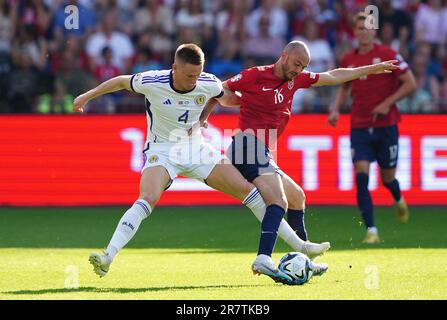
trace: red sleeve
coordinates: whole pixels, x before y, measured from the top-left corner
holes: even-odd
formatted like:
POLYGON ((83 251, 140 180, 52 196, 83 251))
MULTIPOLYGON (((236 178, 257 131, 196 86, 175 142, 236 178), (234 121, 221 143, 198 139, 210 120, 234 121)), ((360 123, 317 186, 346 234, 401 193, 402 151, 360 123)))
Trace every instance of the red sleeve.
POLYGON ((295 87, 296 89, 303 88, 309 88, 319 80, 319 74, 314 72, 302 71, 295 79, 295 87))
POLYGON ((386 60, 397 60, 399 61, 398 66, 399 64, 399 69, 394 70, 393 73, 398 77, 405 73, 409 70, 409 66, 408 64, 399 53, 391 49, 387 52, 387 55, 386 60))
POLYGON ((253 84, 256 78, 256 70, 254 69, 247 69, 238 74, 234 76, 226 82, 230 90, 234 92, 235 91, 243 91, 253 84))

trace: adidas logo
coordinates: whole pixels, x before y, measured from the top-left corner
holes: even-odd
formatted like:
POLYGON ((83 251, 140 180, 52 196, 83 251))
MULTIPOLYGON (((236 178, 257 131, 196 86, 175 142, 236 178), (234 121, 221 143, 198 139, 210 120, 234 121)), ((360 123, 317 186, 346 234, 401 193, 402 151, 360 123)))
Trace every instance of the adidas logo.
POLYGON ((164 105, 171 105, 172 104, 170 100, 171 99, 167 99, 163 104, 164 105))

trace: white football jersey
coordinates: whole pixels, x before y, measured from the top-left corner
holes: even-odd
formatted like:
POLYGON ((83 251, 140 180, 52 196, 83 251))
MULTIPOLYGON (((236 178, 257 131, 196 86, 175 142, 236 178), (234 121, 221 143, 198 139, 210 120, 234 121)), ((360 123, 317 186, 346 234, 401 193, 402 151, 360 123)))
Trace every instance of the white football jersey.
POLYGON ((191 91, 183 92, 177 90, 173 87, 172 70, 157 70, 155 71, 148 71, 133 75, 131 79, 131 87, 133 91, 145 95, 145 100, 148 132, 147 133, 147 142, 154 143, 168 143, 185 142, 189 140, 187 132, 191 128, 193 124, 199 120, 201 113, 208 100, 214 97, 221 97, 223 93, 222 83, 217 77, 211 74, 203 72, 198 79, 196 86, 191 91))

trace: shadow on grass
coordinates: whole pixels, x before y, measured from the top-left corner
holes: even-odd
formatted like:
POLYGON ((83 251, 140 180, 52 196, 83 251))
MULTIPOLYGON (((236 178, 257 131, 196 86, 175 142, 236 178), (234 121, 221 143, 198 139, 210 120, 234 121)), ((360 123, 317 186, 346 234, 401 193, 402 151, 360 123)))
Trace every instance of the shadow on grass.
POLYGON ((75 289, 67 289, 63 288, 51 289, 29 290, 10 291, 2 292, 2 294, 19 295, 41 295, 46 294, 69 293, 85 292, 102 293, 118 293, 122 294, 133 293, 156 292, 164 291, 179 290, 190 290, 213 289, 220 289, 243 288, 257 288, 261 285, 210 285, 208 286, 181 286, 161 287, 139 288, 106 288, 86 287, 82 287, 75 289))

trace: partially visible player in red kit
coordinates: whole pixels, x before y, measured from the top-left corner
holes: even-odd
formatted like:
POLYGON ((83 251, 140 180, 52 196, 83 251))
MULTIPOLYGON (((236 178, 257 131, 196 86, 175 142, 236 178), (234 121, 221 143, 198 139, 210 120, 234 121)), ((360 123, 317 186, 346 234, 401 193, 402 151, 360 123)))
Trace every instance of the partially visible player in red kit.
MULTIPOLYGON (((398 61, 388 61, 377 64, 355 68, 338 69, 318 74, 304 71, 310 61, 310 52, 306 45, 299 41, 292 41, 285 47, 279 60, 273 65, 254 67, 243 71, 229 80, 223 83, 225 89, 241 93, 239 127, 243 132, 235 135, 228 151, 228 155, 232 162, 245 178, 257 186, 267 206, 266 212, 262 220, 262 230, 257 260, 269 259, 276 240, 277 231, 280 222, 287 211, 288 222, 302 240, 308 240, 304 222, 305 198, 303 190, 286 174, 275 163, 270 153, 269 148, 283 132, 291 114, 291 105, 294 93, 301 88, 308 88, 312 86, 337 85, 366 75, 391 72, 398 67, 393 64, 398 61)), ((201 125, 203 125, 211 112, 213 105, 209 103, 201 115, 201 125)))
POLYGON ((352 158, 356 175, 357 202, 367 229, 366 236, 362 242, 371 244, 379 243, 380 239, 374 221, 372 200, 368 188, 370 163, 374 161, 378 162, 382 182, 392 195, 395 202, 396 214, 399 221, 403 223, 407 222, 409 215, 408 208, 401 194, 399 183, 395 176, 398 157, 398 129, 397 124, 400 120, 400 115, 395 103, 416 89, 416 83, 414 77, 407 64, 398 53, 388 47, 375 43, 376 30, 366 28, 365 23, 368 17, 365 13, 358 13, 354 19, 354 33, 358 41, 358 48, 348 53, 343 57, 341 67, 357 67, 386 60, 395 59, 399 61, 399 68, 391 73, 362 77, 345 84, 340 87, 335 101, 329 114, 328 122, 335 127, 339 116, 339 109, 348 99, 350 92, 352 97, 350 138, 351 142, 352 158))

